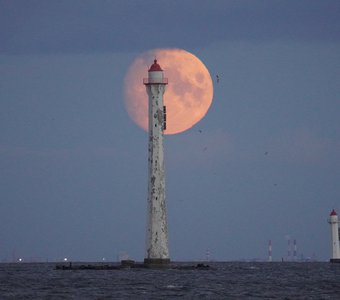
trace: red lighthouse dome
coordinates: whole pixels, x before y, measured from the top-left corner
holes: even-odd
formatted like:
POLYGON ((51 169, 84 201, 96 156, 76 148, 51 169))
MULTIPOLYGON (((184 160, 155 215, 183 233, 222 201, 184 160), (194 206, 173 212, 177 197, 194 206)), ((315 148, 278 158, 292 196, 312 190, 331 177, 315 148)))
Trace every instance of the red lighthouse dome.
POLYGON ((163 71, 158 63, 157 64, 157 59, 155 59, 153 64, 151 66, 149 70, 147 71, 150 72, 159 71, 163 71))

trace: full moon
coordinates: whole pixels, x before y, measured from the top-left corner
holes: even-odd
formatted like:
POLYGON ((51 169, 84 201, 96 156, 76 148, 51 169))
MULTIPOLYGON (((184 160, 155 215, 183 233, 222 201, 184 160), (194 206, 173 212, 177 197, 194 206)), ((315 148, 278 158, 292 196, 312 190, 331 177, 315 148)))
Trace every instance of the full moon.
POLYGON ((164 101, 167 111, 167 127, 163 134, 176 134, 184 131, 192 127, 204 117, 212 103, 213 95, 213 83, 209 72, 205 65, 194 55, 182 49, 154 49, 138 56, 130 66, 125 77, 124 93, 125 95, 125 106, 129 115, 136 124, 147 131, 148 129, 148 98, 143 82, 143 78, 148 78, 148 71, 155 57, 164 72, 164 76, 169 79, 164 96, 164 101))

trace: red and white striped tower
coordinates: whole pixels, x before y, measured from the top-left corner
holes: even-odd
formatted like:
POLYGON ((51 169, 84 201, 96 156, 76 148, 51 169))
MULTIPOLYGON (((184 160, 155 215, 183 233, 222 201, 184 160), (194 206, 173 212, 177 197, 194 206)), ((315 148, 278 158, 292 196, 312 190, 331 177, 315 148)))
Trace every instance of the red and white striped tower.
POLYGON ((210 260, 210 250, 208 249, 206 249, 206 261, 209 262, 210 260))
POLYGON ((170 263, 168 244, 167 215, 166 210, 165 183, 164 158, 164 149, 163 140, 165 125, 165 107, 163 104, 163 96, 165 91, 165 87, 168 81, 164 76, 163 71, 155 59, 148 72, 148 78, 143 79, 149 99, 149 129, 148 152, 148 198, 147 221, 146 244, 146 256, 144 260, 144 264, 157 266, 166 265, 170 263))
POLYGON ((272 262, 272 242, 273 241, 269 240, 268 247, 268 261, 271 262, 272 262))
POLYGON ((296 261, 297 259, 297 246, 296 239, 294 239, 293 244, 294 242, 293 255, 293 260, 296 261))
POLYGON ((290 237, 288 237, 287 246, 287 261, 290 261, 291 259, 291 242, 290 237))
POLYGON ((338 216, 335 210, 333 209, 328 220, 328 222, 331 226, 331 244, 332 252, 330 262, 335 262, 340 263, 340 258, 339 239, 339 230, 338 225, 339 223, 338 216))

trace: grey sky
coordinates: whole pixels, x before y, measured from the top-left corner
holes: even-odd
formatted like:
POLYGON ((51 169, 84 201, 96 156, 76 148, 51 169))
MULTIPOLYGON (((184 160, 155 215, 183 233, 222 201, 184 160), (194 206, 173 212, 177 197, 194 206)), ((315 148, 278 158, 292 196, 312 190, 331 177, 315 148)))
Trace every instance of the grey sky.
POLYGON ((175 260, 204 259, 207 248, 215 260, 266 258, 268 239, 273 241, 273 258, 278 260, 286 256, 287 236, 297 240, 299 253, 325 260, 330 257, 330 228, 326 221, 332 207, 340 212, 340 84, 340 1, 4 1, 0 1, 0 260, 12 260, 12 256, 56 260, 66 257, 77 260, 99 260, 103 257, 114 261, 120 252, 125 252, 138 261, 144 259, 144 235, 147 189, 147 135, 130 120, 124 108, 123 95, 123 80, 128 67, 137 55, 153 48, 171 47, 182 48, 198 56, 208 68, 213 78, 219 73, 220 82, 215 84, 213 104, 205 118, 190 130, 180 134, 166 137, 167 199, 171 258, 175 260))

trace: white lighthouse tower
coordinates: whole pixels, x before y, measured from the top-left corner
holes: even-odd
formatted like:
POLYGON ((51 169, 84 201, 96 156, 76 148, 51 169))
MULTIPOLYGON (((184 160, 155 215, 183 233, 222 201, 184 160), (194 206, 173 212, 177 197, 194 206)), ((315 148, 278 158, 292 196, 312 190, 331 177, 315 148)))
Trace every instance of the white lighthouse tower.
POLYGON ((335 262, 340 263, 340 257, 339 238, 339 230, 338 225, 339 223, 338 216, 335 210, 333 209, 328 220, 328 222, 331 226, 331 230, 332 234, 331 238, 332 250, 332 255, 330 261, 331 262, 335 262))
POLYGON ((164 76, 163 71, 155 59, 148 72, 148 78, 143 79, 149 99, 149 129, 148 152, 148 196, 147 219, 146 246, 146 256, 144 260, 144 264, 154 266, 164 266, 169 264, 170 260, 169 256, 168 243, 167 218, 166 209, 165 184, 164 157, 163 135, 166 127, 166 110, 163 101, 163 96, 168 80, 164 76))

